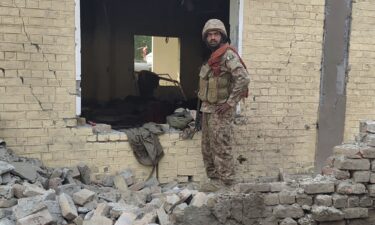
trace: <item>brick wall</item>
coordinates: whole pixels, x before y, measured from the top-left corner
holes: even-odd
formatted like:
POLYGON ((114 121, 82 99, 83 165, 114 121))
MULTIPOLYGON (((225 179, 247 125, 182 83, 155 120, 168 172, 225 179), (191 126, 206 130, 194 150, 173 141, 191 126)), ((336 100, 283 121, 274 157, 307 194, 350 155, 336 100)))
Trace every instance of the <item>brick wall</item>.
MULTIPOLYGON (((146 177, 151 170, 138 164, 132 154, 126 138, 123 134, 114 133, 103 135, 95 135, 90 127, 76 127, 75 113, 74 32, 74 0, 0 0, 0 135, 15 152, 27 156, 41 158, 48 166, 70 166, 82 161, 96 168, 96 173, 113 172, 130 167, 134 169, 137 177, 146 177)), ((306 173, 313 169, 316 137, 316 125, 319 97, 320 69, 324 11, 324 0, 251 0, 244 2, 243 56, 251 75, 251 95, 242 106, 244 115, 248 120, 247 125, 237 126, 235 159, 240 156, 246 160, 241 164, 237 163, 238 179, 252 179, 258 176, 276 176, 281 168, 290 173, 306 173)), ((159 177, 165 182, 175 178, 186 180, 192 175, 196 181, 204 177, 199 138, 187 141, 180 141, 177 134, 167 134, 160 137, 166 153, 159 166, 159 177)))
POLYGON ((296 1, 282 0, 253 0, 245 2, 244 10, 243 57, 248 66, 251 77, 250 96, 245 105, 245 115, 249 118, 248 126, 238 128, 242 132, 237 132, 239 152, 249 160, 238 167, 248 179, 257 176, 276 176, 280 168, 291 173, 302 173, 311 171, 313 167, 316 141, 316 127, 319 97, 320 74, 324 16, 324 0, 300 0, 296 1))
POLYGON ((375 22, 375 9, 374 2, 370 0, 353 1, 352 21, 350 42, 349 59, 350 71, 349 71, 347 87, 347 106, 345 128, 345 141, 353 140, 355 135, 358 133, 358 121, 365 119, 373 119, 375 116, 375 103, 374 99, 375 93, 375 40, 372 38, 375 34, 375 30, 373 29, 375 22))

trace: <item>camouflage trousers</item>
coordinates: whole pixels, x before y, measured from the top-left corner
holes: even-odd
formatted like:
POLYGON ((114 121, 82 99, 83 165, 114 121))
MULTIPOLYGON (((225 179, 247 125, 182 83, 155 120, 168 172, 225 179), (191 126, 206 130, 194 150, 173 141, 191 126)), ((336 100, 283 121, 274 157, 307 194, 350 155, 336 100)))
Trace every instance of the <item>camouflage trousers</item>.
POLYGON ((207 174, 208 178, 214 178, 219 179, 226 183, 232 183, 234 176, 234 164, 232 152, 232 145, 233 131, 232 124, 234 117, 234 110, 229 110, 223 115, 219 115, 215 113, 202 113, 202 152, 204 164, 207 174))

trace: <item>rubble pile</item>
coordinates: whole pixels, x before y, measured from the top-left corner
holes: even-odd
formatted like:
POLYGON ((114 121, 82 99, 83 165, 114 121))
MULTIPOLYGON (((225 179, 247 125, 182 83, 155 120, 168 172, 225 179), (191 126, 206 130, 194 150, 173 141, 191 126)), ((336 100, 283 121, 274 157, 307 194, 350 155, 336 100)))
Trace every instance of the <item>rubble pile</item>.
POLYGON ((181 185, 176 182, 160 185, 156 178, 152 178, 146 181, 137 181, 130 169, 123 171, 117 175, 106 175, 97 180, 91 180, 90 168, 82 163, 73 168, 47 168, 38 160, 16 156, 10 150, 5 148, 5 144, 1 141, 0 153, 0 225, 40 225, 59 224, 94 225, 158 225, 175 224, 174 218, 183 214, 184 209, 188 207, 200 207, 210 196, 196 190, 198 185, 193 183, 181 185))
POLYGON ((249 225, 257 224, 268 225, 375 225, 375 217, 375 121, 362 121, 360 125, 360 132, 357 142, 339 145, 334 148, 334 155, 327 160, 327 166, 322 170, 322 174, 315 177, 306 177, 299 179, 286 179, 282 182, 256 183, 244 183, 235 185, 232 190, 215 196, 197 209, 189 207, 185 209, 184 216, 181 221, 177 220, 178 224, 182 224, 249 225))
POLYGON ((374 201, 375 197, 375 122, 361 122, 361 131, 357 142, 334 147, 334 154, 329 160, 321 175, 296 179, 285 176, 283 182, 255 183, 241 183, 214 193, 200 192, 197 183, 180 184, 173 182, 161 185, 155 177, 143 182, 136 179, 129 168, 115 175, 105 175, 93 181, 88 166, 80 164, 73 168, 45 168, 39 160, 17 157, 0 144, 0 225, 40 225, 59 224, 92 225, 204 225, 257 225, 375 225, 374 201))

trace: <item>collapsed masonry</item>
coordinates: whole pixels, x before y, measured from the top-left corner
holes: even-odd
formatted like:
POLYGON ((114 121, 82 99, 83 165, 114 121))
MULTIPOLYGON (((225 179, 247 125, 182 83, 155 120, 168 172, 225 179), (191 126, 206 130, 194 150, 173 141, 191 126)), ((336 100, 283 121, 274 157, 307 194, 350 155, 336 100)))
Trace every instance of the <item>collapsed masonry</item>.
POLYGON ((375 122, 361 122, 361 130, 358 142, 334 147, 334 153, 320 176, 295 179, 285 178, 284 182, 260 183, 243 183, 235 185, 232 189, 223 192, 209 193, 198 192, 197 183, 181 184, 174 182, 161 186, 155 178, 145 182, 136 180, 129 169, 115 176, 105 176, 98 180, 91 180, 89 168, 82 164, 72 168, 45 168, 39 160, 18 157, 4 147, 4 143, 0 144, 0 224, 13 225, 83 224, 88 225, 138 225, 165 224, 188 225, 199 224, 222 225, 250 225, 254 224, 271 225, 368 225, 375 224, 375 210, 374 206, 375 190, 375 122))

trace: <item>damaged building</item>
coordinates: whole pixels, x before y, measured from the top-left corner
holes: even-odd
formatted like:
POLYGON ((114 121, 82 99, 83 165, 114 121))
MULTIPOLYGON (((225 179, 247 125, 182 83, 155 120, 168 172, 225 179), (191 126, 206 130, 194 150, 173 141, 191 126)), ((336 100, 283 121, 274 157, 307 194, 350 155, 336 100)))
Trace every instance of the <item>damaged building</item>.
MULTIPOLYGON (((106 173, 111 174, 131 168, 138 178, 147 178, 154 168, 139 163, 133 153, 124 129, 138 127, 148 122, 167 124, 166 118, 180 108, 195 111, 199 67, 208 55, 201 39, 201 29, 208 18, 219 18, 225 23, 232 43, 243 57, 251 76, 250 95, 240 106, 240 113, 236 119, 234 151, 238 181, 250 181, 260 177, 275 179, 281 171, 293 174, 309 174, 319 171, 334 146, 353 139, 358 132, 358 120, 374 118, 374 74, 375 42, 372 38, 375 12, 374 4, 369 0, 293 0, 146 0, 130 1, 108 0, 0 0, 0 136, 15 153, 22 156, 41 159, 49 167, 68 167, 84 162, 98 175, 106 173)), ((192 139, 183 140, 179 129, 169 129, 166 124, 165 133, 158 136, 164 153, 156 169, 159 182, 164 183, 177 179, 182 182, 205 180, 201 151, 199 131, 192 139)))

